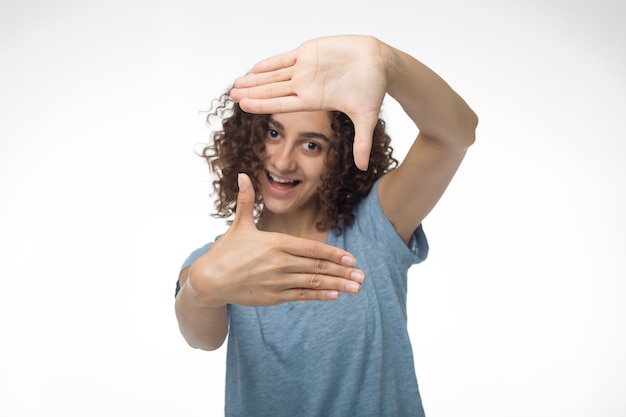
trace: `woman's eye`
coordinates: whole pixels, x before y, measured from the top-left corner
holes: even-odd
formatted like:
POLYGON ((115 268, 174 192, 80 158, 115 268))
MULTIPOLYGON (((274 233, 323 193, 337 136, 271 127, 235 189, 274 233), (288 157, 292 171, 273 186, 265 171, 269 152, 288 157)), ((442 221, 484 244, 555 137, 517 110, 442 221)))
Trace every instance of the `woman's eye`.
POLYGON ((271 138, 275 138, 279 137, 279 132, 274 129, 269 129, 268 132, 268 137, 271 138))
POLYGON ((314 142, 308 141, 309 142, 305 142, 304 145, 305 149, 309 151, 318 151, 321 149, 319 145, 318 144, 314 142))

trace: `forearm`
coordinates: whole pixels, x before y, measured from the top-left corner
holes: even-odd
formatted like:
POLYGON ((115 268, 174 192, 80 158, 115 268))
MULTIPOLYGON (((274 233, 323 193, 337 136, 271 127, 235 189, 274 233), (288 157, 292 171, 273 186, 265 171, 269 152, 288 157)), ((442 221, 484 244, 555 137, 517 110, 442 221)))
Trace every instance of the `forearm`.
POLYGON ((388 45, 383 44, 384 55, 386 63, 388 86, 387 91, 403 108, 407 115, 411 118, 418 128, 422 136, 441 141, 441 144, 457 148, 467 148, 473 143, 478 120, 476 115, 459 95, 440 77, 426 66, 411 56, 388 45))
POLYGON ((176 298, 175 307, 176 314, 180 330, 183 336, 190 346, 205 350, 214 350, 220 347, 223 343, 226 337, 228 331, 227 310, 227 306, 208 307, 201 304, 197 295, 192 287, 187 280, 183 280, 180 290, 176 298))

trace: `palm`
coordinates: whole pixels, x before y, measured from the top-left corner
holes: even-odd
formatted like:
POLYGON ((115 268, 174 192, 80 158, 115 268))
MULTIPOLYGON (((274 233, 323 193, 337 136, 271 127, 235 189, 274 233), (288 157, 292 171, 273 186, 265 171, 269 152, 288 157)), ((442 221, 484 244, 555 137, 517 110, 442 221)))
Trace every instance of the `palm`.
POLYGON ((268 114, 297 111, 338 110, 347 114, 355 125, 355 161, 360 168, 366 168, 371 146, 371 138, 386 91, 387 83, 384 64, 380 49, 380 43, 374 38, 362 36, 340 36, 315 39, 305 43, 296 50, 262 61, 253 68, 253 74, 239 79, 231 93, 232 97, 240 102, 241 107, 248 112, 268 114))

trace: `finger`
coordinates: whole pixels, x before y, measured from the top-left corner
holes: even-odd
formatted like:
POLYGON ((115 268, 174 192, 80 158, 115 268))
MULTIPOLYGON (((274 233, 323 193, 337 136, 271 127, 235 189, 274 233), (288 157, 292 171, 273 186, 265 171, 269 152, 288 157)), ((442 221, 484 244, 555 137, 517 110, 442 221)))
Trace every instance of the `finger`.
MULTIPOLYGON (((356 282, 363 283, 365 278, 364 272, 356 268, 348 267, 327 260, 296 257, 284 263, 289 263, 281 270, 285 272, 300 274, 300 278, 316 276, 323 278, 351 280, 356 282)), ((297 285, 303 287, 320 288, 316 285, 309 285, 305 282, 299 281, 297 285)), ((334 286, 324 288, 343 289, 334 286)), ((328 280, 321 283, 327 285, 328 280)))
POLYGON ((355 135, 353 147, 354 160, 357 167, 363 171, 367 170, 369 163, 370 155, 372 146, 373 134, 375 127, 378 121, 378 112, 372 112, 364 115, 348 115, 351 119, 355 127, 355 135))
POLYGON ((265 59, 259 62, 253 66, 252 72, 256 74, 261 73, 273 71, 283 68, 291 67, 295 64, 297 57, 297 49, 281 54, 265 59))
POLYGON ((328 260, 336 263, 348 266, 353 266, 356 262, 353 256, 348 252, 336 247, 323 243, 287 235, 281 235, 280 248, 284 252, 294 256, 316 259, 328 260))
POLYGON ((338 298, 341 292, 353 295, 357 295, 361 290, 361 284, 349 280, 337 279, 332 277, 328 277, 315 274, 311 275, 306 274, 298 280, 304 283, 302 287, 290 288, 283 291, 281 296, 286 296, 289 301, 324 300, 329 300, 338 298))
POLYGON ((277 234, 278 244, 280 250, 293 256, 301 257, 316 260, 323 260, 330 261, 336 264, 345 266, 352 267, 356 264, 356 260, 353 255, 346 251, 337 247, 323 243, 302 238, 287 235, 277 234))
POLYGON ((250 179, 246 173, 238 173, 238 185, 239 189, 237 199, 237 203, 234 221, 233 220, 233 225, 255 225, 254 220, 254 214, 255 192, 250 179))
POLYGON ((240 107, 246 112, 260 114, 271 114, 295 112, 306 110, 302 104, 301 100, 296 96, 289 96, 285 97, 281 97, 264 99, 253 99, 249 98, 243 99, 239 102, 240 107))
POLYGON ((285 302, 296 301, 303 303, 307 301, 331 301, 339 298, 339 291, 333 290, 315 290, 303 288, 293 288, 295 289, 286 290, 281 293, 279 297, 281 303, 285 302))
POLYGON ((360 291, 362 283, 349 279, 344 279, 321 274, 296 274, 293 287, 298 288, 317 290, 334 290, 351 294, 358 294, 360 291))
POLYGON ((293 87, 293 83, 289 80, 285 81, 275 82, 272 83, 259 85, 245 88, 233 88, 230 93, 231 97, 235 101, 239 100, 240 101, 244 99, 268 99, 287 96, 291 96, 295 94, 295 91, 293 87))
POLYGON ((369 161, 371 150, 371 139, 369 141, 362 137, 355 135, 355 140, 353 146, 354 161, 356 166, 362 171, 367 171, 369 165, 369 161))
POLYGON ((242 89, 283 81, 290 80, 293 72, 292 66, 287 68, 283 68, 266 73, 254 74, 247 74, 236 79, 234 86, 237 89, 242 89))

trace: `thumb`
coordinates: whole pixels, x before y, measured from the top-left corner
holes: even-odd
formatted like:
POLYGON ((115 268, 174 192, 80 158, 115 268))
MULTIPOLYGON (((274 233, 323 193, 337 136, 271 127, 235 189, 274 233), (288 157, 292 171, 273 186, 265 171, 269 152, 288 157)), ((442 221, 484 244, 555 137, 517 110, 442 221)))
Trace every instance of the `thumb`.
POLYGON ((378 113, 373 112, 365 115, 354 116, 350 116, 353 122, 355 129, 355 134, 353 148, 354 161, 356 166, 364 172, 368 169, 369 162, 372 145, 373 135, 374 129, 378 121, 378 113))
POLYGON ((254 223, 254 216, 255 192, 251 181, 248 175, 244 173, 238 173, 238 183, 239 191, 238 193, 236 210, 233 225, 248 225, 250 224, 256 227, 254 223))

